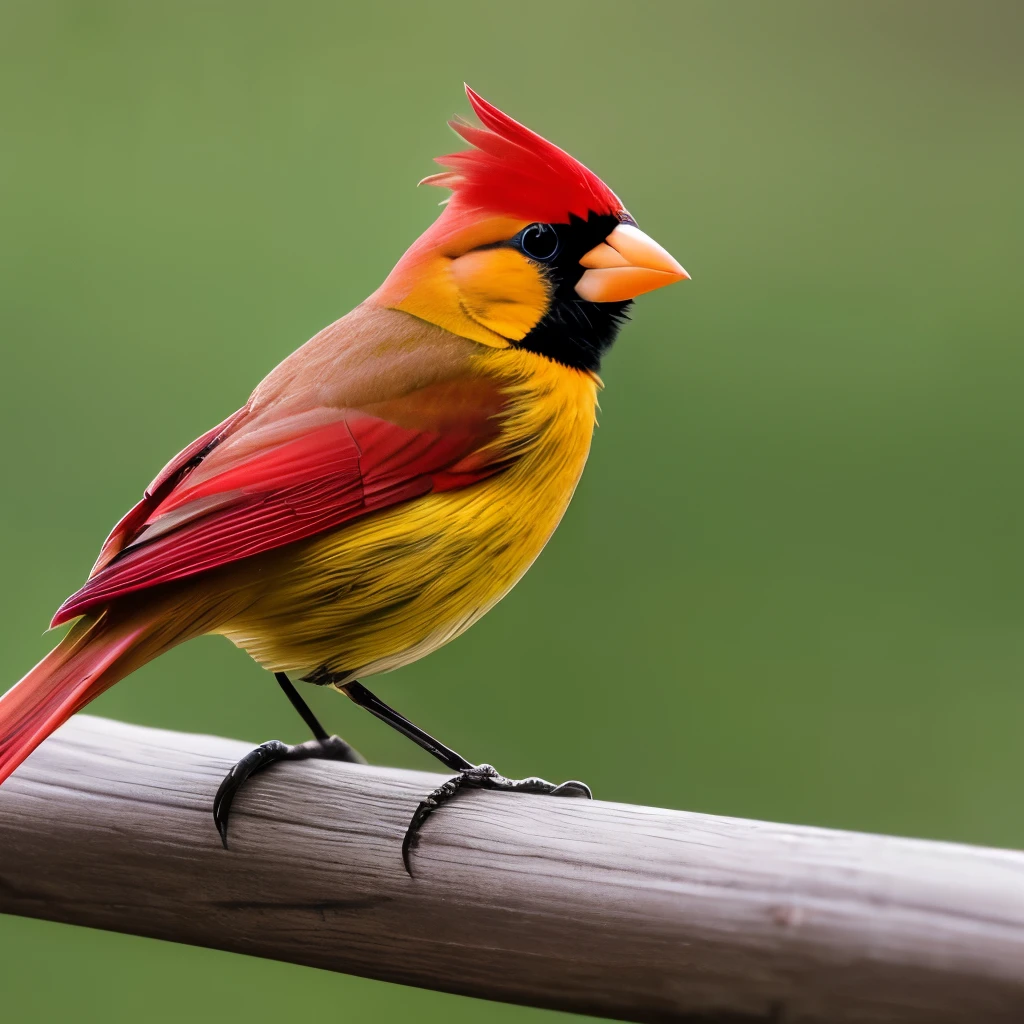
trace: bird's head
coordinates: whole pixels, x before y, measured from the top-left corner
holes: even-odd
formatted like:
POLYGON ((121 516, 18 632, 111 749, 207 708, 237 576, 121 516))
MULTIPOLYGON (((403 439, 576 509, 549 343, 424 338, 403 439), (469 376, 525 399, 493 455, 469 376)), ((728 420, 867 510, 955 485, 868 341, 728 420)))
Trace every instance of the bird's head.
POLYGON ((610 346, 633 298, 689 276, 670 254, 641 231, 612 190, 577 160, 497 109, 466 86, 467 95, 483 127, 453 120, 451 127, 475 148, 437 159, 448 170, 424 179, 424 183, 453 190, 439 218, 408 250, 370 301, 407 312, 486 346, 524 348, 576 368, 597 371, 603 352, 610 346))

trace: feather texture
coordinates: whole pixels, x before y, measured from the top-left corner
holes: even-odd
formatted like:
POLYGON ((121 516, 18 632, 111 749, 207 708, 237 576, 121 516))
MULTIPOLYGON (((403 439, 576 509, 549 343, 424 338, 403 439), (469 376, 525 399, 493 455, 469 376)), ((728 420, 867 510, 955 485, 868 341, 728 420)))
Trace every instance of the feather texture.
POLYGON ((567 222, 571 213, 585 220, 591 212, 601 215, 620 213, 624 206, 613 191, 594 173, 563 150, 513 119, 466 86, 467 96, 483 127, 479 128, 458 119, 448 122, 454 131, 475 148, 437 158, 437 162, 451 171, 424 179, 424 183, 454 189, 453 206, 486 211, 536 221, 556 223, 567 222))
POLYGON ((500 381, 506 400, 500 432, 488 449, 502 454, 507 468, 471 486, 432 493, 231 567, 230 586, 251 596, 251 603, 218 630, 268 668, 311 674, 317 681, 332 682, 388 671, 419 659, 464 632, 511 589, 538 556, 566 510, 585 463, 594 427, 598 381, 592 374, 576 372, 527 351, 485 349, 474 358, 477 374, 500 381))
POLYGON ((153 482, 143 499, 116 527, 87 583, 56 611, 54 626, 128 594, 198 574, 335 529, 348 521, 427 494, 469 486, 504 468, 505 454, 490 445, 498 433, 504 399, 495 382, 456 364, 448 367, 449 380, 427 382, 395 372, 364 393, 366 408, 346 407, 344 383, 331 394, 308 394, 305 402, 282 411, 280 402, 256 394, 250 404, 183 451, 153 482), (339 406, 312 404, 333 397, 339 406), (270 410, 279 414, 267 423, 270 410))

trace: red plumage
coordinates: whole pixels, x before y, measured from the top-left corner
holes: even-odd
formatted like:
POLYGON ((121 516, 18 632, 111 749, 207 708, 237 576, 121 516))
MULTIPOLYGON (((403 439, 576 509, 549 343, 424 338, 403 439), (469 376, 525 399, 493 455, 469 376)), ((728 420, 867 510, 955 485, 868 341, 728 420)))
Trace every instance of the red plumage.
POLYGON ((97 621, 84 619, 75 625, 63 640, 17 684, 2 697, 3 706, 0 718, 0 784, 4 781, 36 746, 75 713, 123 677, 133 666, 130 660, 133 650, 146 633, 148 625, 140 620, 110 624, 102 617, 97 621))
POLYGON ((151 513, 163 500, 183 477, 192 469, 216 446, 232 425, 244 415, 246 409, 241 409, 217 426, 199 437, 170 460, 145 490, 143 497, 115 526, 106 539, 90 573, 90 578, 108 565, 138 533, 151 513))
POLYGON ((190 485, 190 474, 212 448, 229 436, 233 425, 244 422, 243 410, 181 452, 155 480, 142 500, 114 529, 88 582, 60 606, 51 624, 57 626, 126 594, 184 578, 336 528, 345 522, 431 492, 467 486, 499 470, 500 463, 479 450, 483 435, 476 429, 440 432, 406 428, 357 410, 338 410, 334 420, 230 463, 223 471, 190 485))
POLYGON ((613 191, 595 174, 569 154, 508 116, 466 86, 467 95, 484 128, 478 128, 461 121, 449 122, 452 128, 475 148, 437 158, 437 162, 452 170, 423 179, 425 183, 454 189, 453 203, 459 206, 486 210, 528 220, 557 223, 568 221, 570 213, 586 220, 590 212, 615 215, 624 207, 613 191))

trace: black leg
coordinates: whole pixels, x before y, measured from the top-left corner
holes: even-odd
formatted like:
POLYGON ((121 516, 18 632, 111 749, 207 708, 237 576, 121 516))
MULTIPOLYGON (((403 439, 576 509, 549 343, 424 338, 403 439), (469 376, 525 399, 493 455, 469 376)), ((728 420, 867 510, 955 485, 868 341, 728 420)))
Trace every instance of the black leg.
POLYGON ((222 781, 214 801, 213 816, 225 849, 227 849, 228 820, 232 803, 237 792, 250 777, 276 762, 286 760, 324 759, 366 764, 365 759, 345 741, 337 736, 329 735, 284 673, 275 673, 275 677, 283 691, 314 735, 314 739, 298 745, 288 745, 275 739, 260 745, 240 760, 222 781))
POLYGON ((300 695, 286 674, 281 671, 274 674, 276 680, 292 705, 299 714, 316 739, 325 741, 329 736, 312 711, 300 695))
POLYGON ((460 771, 474 768, 473 764, 417 726, 381 700, 358 681, 352 681, 338 687, 355 703, 411 740, 452 770, 460 771))
POLYGON ((536 777, 515 780, 504 778, 489 764, 474 765, 417 726, 377 697, 357 680, 340 685, 340 689, 356 703, 415 743, 458 774, 444 783, 419 803, 407 829, 402 848, 403 863, 411 877, 410 853, 417 840, 420 828, 431 813, 465 789, 477 788, 558 796, 592 798, 591 790, 583 782, 571 781, 558 785, 536 777))

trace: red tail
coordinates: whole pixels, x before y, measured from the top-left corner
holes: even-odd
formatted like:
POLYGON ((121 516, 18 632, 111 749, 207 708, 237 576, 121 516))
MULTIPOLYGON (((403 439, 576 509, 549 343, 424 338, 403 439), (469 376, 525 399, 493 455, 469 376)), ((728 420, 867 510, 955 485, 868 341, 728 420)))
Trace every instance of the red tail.
POLYGON ((4 781, 38 745, 73 714, 135 668, 138 660, 127 657, 148 629, 138 621, 110 626, 107 615, 80 620, 53 650, 19 682, 0 698, 0 784, 4 781))

